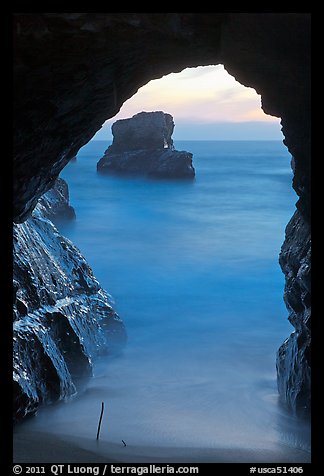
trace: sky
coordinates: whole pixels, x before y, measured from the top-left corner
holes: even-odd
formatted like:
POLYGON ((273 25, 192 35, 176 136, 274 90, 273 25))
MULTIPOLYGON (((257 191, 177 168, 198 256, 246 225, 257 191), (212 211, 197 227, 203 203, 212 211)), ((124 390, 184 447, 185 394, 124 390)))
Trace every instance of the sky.
POLYGON ((265 114, 261 108, 261 98, 253 88, 248 88, 240 84, 230 75, 226 71, 222 65, 188 68, 179 73, 173 73, 156 80, 151 81, 141 88, 134 96, 124 103, 119 112, 114 118, 108 120, 100 131, 94 136, 93 140, 112 140, 111 125, 118 119, 128 118, 141 111, 156 111, 160 110, 172 114, 175 124, 175 129, 173 135, 173 140, 282 140, 280 119, 265 114))

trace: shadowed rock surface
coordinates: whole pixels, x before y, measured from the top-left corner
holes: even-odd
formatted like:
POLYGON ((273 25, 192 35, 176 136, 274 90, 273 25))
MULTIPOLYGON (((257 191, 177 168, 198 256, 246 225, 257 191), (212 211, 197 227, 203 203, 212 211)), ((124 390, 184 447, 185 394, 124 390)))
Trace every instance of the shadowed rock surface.
POLYGON ((152 112, 141 112, 129 118, 115 121, 112 125, 113 142, 109 149, 115 153, 127 152, 131 150, 151 150, 167 148, 174 151, 174 146, 172 136, 175 124, 172 115, 161 111, 154 111, 152 112))
POLYGON ((169 114, 159 111, 154 112, 142 112, 135 115, 131 118, 116 121, 112 126, 113 142, 106 151, 104 155, 99 161, 97 165, 97 170, 102 173, 112 173, 124 174, 145 175, 156 178, 192 178, 196 175, 192 162, 192 153, 184 151, 176 151, 171 137, 174 129, 173 117, 169 114))
POLYGON ((286 277, 284 298, 289 314, 289 319, 295 330, 279 349, 277 353, 277 363, 278 389, 283 401, 299 415, 305 416, 309 414, 311 406, 311 397, 310 393, 311 383, 311 237, 309 224, 302 217, 301 213, 297 210, 288 224, 286 230, 286 238, 281 250, 279 262, 286 277))
POLYGON ((45 194, 39 199, 38 206, 42 211, 44 217, 49 218, 55 225, 63 221, 67 221, 72 220, 76 218, 75 210, 69 203, 69 193, 68 186, 65 180, 59 177, 55 182, 53 187, 45 194))
MULTIPOLYGON (((93 136, 107 119, 115 116, 123 103, 148 81, 188 67, 220 64, 243 85, 254 88, 261 96, 262 109, 267 113, 281 118, 284 141, 294 159, 294 173, 293 186, 299 198, 296 205, 300 215, 299 226, 288 226, 281 260, 286 278, 285 299, 291 314, 292 302, 297 303, 298 312, 292 313, 295 331, 289 341, 304 340, 304 323, 310 311, 310 306, 302 301, 302 288, 291 284, 297 282, 310 264, 310 251, 300 261, 304 247, 303 239, 310 231, 310 13, 26 13, 16 13, 14 19, 14 189, 14 221, 21 224, 28 218, 41 195, 51 187, 62 169, 93 136)), ((278 386, 282 400, 295 412, 309 413, 310 389, 308 369, 310 362, 306 355, 307 345, 295 346, 285 343, 278 355, 278 386)))
POLYGON ((75 394, 81 381, 92 375, 92 361, 100 354, 117 351, 125 341, 126 336, 123 324, 111 306, 110 297, 100 286, 87 262, 76 247, 59 233, 53 224, 45 215, 49 215, 54 193, 50 191, 35 208, 32 216, 22 224, 14 225, 14 260, 13 271, 14 285, 13 330, 14 342, 13 346, 14 362, 14 420, 19 420, 36 411, 39 405, 69 398, 75 394))

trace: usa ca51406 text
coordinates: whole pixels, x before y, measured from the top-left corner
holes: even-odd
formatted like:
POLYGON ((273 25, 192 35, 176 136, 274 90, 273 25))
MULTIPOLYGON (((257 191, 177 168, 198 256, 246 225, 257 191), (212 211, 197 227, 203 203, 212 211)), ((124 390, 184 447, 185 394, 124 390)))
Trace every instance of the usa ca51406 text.
POLYGON ((303 468, 299 466, 292 466, 288 467, 284 466, 278 466, 276 467, 261 467, 255 468, 257 467, 251 467, 250 469, 250 473, 254 473, 273 474, 291 474, 289 475, 296 474, 302 474, 303 472, 303 468))

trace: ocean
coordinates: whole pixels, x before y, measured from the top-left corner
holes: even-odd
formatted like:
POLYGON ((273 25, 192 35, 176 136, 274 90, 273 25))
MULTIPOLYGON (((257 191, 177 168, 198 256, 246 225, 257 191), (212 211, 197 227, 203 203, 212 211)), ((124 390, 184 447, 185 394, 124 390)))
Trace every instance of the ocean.
POLYGON ((112 296, 115 309, 125 323, 129 340, 121 355, 102 359, 94 364, 94 376, 83 391, 74 400, 41 410, 31 424, 36 428, 64 434, 93 438, 96 434, 101 402, 106 402, 100 438, 108 442, 153 446, 207 448, 215 447, 269 449, 291 447, 310 451, 310 431, 306 423, 298 421, 283 408, 278 399, 275 363, 276 351, 293 330, 283 301, 284 277, 279 266, 278 257, 284 238, 285 227, 294 211, 297 197, 292 188, 291 156, 281 141, 175 141, 175 149, 192 151, 196 177, 194 181, 173 181, 99 175, 95 165, 111 142, 93 141, 80 150, 76 161, 70 162, 61 175, 69 184, 71 205, 76 209, 76 222, 61 225, 60 231, 81 250, 101 284, 112 296))

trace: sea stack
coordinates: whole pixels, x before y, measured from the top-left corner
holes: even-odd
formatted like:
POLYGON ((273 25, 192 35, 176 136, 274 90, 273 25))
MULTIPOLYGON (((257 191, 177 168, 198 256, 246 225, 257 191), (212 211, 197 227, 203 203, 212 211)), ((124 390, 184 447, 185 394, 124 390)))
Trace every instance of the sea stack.
POLYGON ((148 177, 166 179, 192 179, 195 175, 195 170, 192 164, 192 153, 185 151, 179 151, 175 150, 172 138, 172 134, 175 126, 172 115, 159 111, 152 112, 141 112, 130 118, 116 121, 112 126, 113 142, 105 152, 104 156, 100 159, 97 165, 97 171, 101 173, 113 173, 131 175, 143 175, 148 177))

